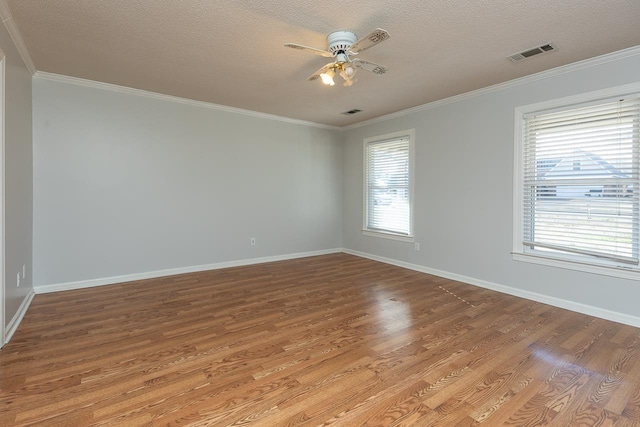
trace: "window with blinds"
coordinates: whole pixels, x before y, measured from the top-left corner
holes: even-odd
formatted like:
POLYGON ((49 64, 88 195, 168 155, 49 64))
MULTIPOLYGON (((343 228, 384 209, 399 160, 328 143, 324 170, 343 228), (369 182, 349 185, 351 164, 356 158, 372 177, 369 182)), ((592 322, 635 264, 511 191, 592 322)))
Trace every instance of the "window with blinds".
POLYGON ((411 221, 411 182, 412 130, 400 133, 365 139, 365 212, 364 227, 366 231, 402 237, 408 237, 412 236, 411 221))
POLYGON ((585 263, 602 262, 617 265, 638 266, 639 247, 640 103, 640 95, 635 95, 548 111, 523 114, 521 198, 521 235, 523 251, 559 258, 569 258, 585 263))

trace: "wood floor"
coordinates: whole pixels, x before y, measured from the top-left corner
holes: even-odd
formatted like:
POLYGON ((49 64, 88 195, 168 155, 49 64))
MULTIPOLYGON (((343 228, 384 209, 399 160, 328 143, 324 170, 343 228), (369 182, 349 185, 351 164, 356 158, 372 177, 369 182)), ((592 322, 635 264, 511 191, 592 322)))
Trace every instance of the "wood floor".
POLYGON ((640 329, 586 316, 518 298, 344 254, 331 255, 36 296, 13 340, 0 351, 0 425, 111 426, 117 425, 278 426, 444 426, 465 425, 640 426, 640 329))

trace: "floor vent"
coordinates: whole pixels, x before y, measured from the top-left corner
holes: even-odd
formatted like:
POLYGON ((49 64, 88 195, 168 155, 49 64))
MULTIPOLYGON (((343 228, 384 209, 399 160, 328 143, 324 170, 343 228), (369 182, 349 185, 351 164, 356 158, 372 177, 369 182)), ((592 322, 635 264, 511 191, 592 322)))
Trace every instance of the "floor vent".
POLYGON ((340 114, 347 115, 352 115, 360 112, 363 110, 357 109, 353 109, 342 113, 340 114))
POLYGON ((558 49, 552 44, 549 43, 532 48, 526 50, 509 56, 507 58, 514 62, 517 62, 533 56, 553 51, 558 49))

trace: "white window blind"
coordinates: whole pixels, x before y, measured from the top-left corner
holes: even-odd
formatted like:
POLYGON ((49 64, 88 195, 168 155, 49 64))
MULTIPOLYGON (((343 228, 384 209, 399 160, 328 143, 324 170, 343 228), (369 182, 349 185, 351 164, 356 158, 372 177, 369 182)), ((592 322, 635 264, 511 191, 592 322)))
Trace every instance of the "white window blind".
POLYGON ((365 187, 366 209, 365 229, 369 231, 388 233, 404 236, 411 236, 410 181, 410 167, 411 143, 409 135, 397 138, 378 141, 370 141, 365 144, 365 187))
POLYGON ((634 96, 625 99, 606 101, 559 111, 529 114, 524 116, 523 155, 523 195, 522 242, 526 251, 542 251, 551 256, 565 254, 592 259, 597 258, 638 265, 639 201, 640 97, 634 96))

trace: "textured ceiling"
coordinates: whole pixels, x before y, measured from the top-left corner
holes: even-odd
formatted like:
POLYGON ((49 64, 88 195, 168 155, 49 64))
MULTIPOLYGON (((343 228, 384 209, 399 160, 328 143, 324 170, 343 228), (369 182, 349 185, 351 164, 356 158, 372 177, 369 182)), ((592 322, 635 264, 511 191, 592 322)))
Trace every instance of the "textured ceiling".
POLYGON ((113 84, 335 126, 347 125, 545 70, 640 44, 640 0, 352 0, 348 1, 250 0, 7 0, 16 25, 22 35, 37 70, 113 84), (378 26, 390 32, 390 39, 360 54, 360 58, 388 66, 389 71, 381 76, 360 71, 353 87, 342 87, 340 78, 332 88, 318 82, 309 82, 305 79, 329 60, 315 55, 283 47, 283 43, 292 42, 325 49, 325 35, 336 30, 350 30, 363 37, 378 26), (517 63, 505 59, 509 55, 546 42, 554 43, 559 50, 517 63), (339 113, 356 108, 363 111, 353 116, 344 116, 339 113))

